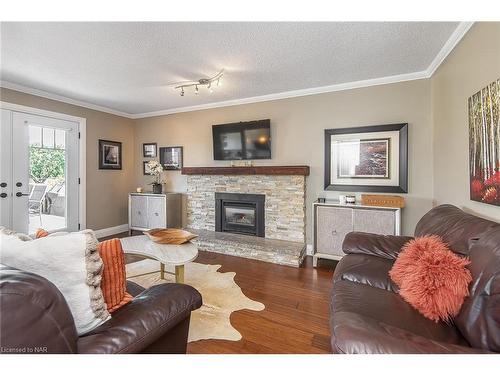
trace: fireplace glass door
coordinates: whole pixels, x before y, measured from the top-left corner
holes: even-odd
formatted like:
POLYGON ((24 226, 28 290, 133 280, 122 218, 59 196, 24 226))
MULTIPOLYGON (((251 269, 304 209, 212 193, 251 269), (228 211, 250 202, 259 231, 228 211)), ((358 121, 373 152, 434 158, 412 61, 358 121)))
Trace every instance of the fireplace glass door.
POLYGON ((223 225, 225 230, 236 232, 240 232, 252 234, 256 234, 256 209, 255 204, 234 203, 224 202, 224 211, 223 225))

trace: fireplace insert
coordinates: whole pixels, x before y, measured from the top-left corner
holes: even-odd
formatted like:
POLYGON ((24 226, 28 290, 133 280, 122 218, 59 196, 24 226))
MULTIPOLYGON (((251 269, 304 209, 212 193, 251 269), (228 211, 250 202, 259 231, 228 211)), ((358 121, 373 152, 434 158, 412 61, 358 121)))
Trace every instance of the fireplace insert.
POLYGON ((265 195, 261 194, 222 193, 215 193, 215 214, 216 218, 215 227, 216 231, 223 232, 229 232, 264 237, 265 235, 265 216, 264 211, 265 199, 265 195))

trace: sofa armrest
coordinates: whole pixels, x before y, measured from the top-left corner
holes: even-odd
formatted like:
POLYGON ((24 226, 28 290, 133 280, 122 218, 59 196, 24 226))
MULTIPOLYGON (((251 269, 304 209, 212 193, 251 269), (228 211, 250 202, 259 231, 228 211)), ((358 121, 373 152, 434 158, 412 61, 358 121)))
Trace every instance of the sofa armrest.
POLYGON ((73 317, 65 299, 56 286, 46 279, 38 275, 13 268, 0 265, 0 341, 3 354, 29 353, 33 354, 42 353, 49 353, 60 354, 77 352, 77 333, 73 317))
POLYGON ((388 259, 395 260, 399 253, 403 245, 404 245, 409 241, 413 239, 413 237, 403 236, 383 235, 361 232, 350 232, 345 236, 342 247, 343 252, 347 254, 360 254, 371 255, 381 257, 388 259))
POLYGON ((141 293, 129 303, 117 310, 107 322, 79 339, 78 344, 78 353, 135 353, 140 352, 155 342, 184 320, 190 316, 191 311, 199 308, 202 304, 202 298, 199 292, 189 285, 168 283, 154 286, 141 293))

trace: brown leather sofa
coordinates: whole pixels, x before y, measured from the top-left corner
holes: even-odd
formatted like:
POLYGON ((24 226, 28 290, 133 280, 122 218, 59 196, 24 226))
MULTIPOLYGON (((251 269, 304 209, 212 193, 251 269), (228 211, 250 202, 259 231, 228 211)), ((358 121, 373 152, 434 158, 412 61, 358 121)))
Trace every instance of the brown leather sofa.
POLYGON ((395 236, 386 236, 357 232, 348 233, 343 244, 343 250, 347 255, 338 263, 334 274, 330 321, 332 349, 338 353, 500 353, 500 224, 471 215, 451 205, 443 205, 432 209, 417 224, 415 236, 436 234, 442 237, 457 254, 470 257, 471 263, 469 267, 473 277, 470 287, 470 295, 465 301, 458 316, 451 323, 435 323, 421 315, 399 296, 397 287, 389 278, 388 273, 402 246, 413 237, 395 236))
POLYGON ((86 335, 78 337, 72 315, 64 298, 58 289, 46 279, 38 275, 3 266, 0 270, 0 345, 2 353, 85 353, 89 354, 132 353, 173 353, 180 354, 186 352, 187 340, 191 311, 200 307, 202 303, 201 295, 191 286, 180 284, 165 284, 154 286, 146 290, 138 285, 130 282, 127 286, 134 299, 129 303, 113 313, 110 320, 86 335))

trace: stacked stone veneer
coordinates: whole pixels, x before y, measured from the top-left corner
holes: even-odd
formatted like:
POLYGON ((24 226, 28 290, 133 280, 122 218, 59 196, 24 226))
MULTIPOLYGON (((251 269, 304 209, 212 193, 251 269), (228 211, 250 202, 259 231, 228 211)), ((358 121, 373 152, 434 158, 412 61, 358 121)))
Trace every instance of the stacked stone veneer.
POLYGON ((305 176, 299 175, 282 176, 278 175, 187 175, 187 227, 215 231, 215 192, 258 194, 265 194, 265 238, 302 242, 305 242, 305 199, 306 187, 305 176))

